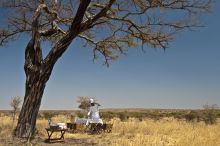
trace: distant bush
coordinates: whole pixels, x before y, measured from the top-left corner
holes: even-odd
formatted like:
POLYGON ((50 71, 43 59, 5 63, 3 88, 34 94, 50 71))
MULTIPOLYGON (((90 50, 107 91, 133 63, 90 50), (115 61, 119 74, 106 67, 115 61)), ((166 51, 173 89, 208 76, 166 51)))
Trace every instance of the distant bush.
POLYGON ((42 112, 39 112, 37 118, 40 119, 44 119, 44 116, 42 112))
POLYGON ((138 112, 130 112, 124 111, 126 112, 102 112, 100 113, 100 117, 104 119, 109 120, 115 117, 119 118, 120 119, 122 120, 120 121, 125 121, 129 119, 130 118, 136 118, 140 120, 141 122, 145 116, 146 118, 146 113, 138 112))
POLYGON ((75 119, 76 115, 74 114, 70 114, 70 118, 69 116, 71 122, 73 122, 75 119))
POLYGON ((84 118, 85 117, 85 113, 81 112, 76 112, 76 116, 79 118, 84 118))
POLYGON ((184 119, 186 114, 188 113, 185 111, 174 111, 172 112, 171 112, 167 115, 164 117, 174 117, 176 119, 184 119))
POLYGON ((129 118, 129 116, 127 112, 119 112, 118 114, 118 118, 122 121, 127 121, 129 118))
POLYGON ((10 105, 12 108, 12 116, 13 120, 12 124, 13 126, 16 118, 16 114, 19 112, 21 103, 22 103, 21 97, 15 96, 17 97, 13 97, 11 100, 10 105))
POLYGON ((85 96, 78 96, 77 98, 77 102, 79 103, 78 109, 79 108, 85 111, 88 111, 90 106, 90 99, 92 98, 93 99, 95 98, 85 96))
POLYGON ((216 117, 219 118, 220 118, 220 111, 216 111, 216 117))
POLYGON ((215 105, 210 105, 212 106, 208 105, 204 105, 203 108, 204 106, 203 119, 206 124, 215 124, 217 119, 216 111, 218 107, 215 105))
POLYGON ((163 114, 157 111, 153 111, 155 112, 150 112, 145 114, 145 118, 146 117, 150 118, 156 121, 162 118, 163 116, 163 114))
POLYGON ((42 116, 44 119, 48 119, 47 120, 52 118, 52 117, 56 116, 56 113, 47 111, 46 111, 42 113, 42 116))
POLYGON ((142 113, 135 112, 137 113, 134 113, 133 117, 139 119, 139 121, 142 121, 144 116, 142 113))
POLYGON ((100 115, 100 117, 104 119, 109 120, 115 117, 117 117, 117 114, 112 112, 101 112, 100 115))
POLYGON ((185 120, 189 122, 194 122, 195 121, 197 117, 197 113, 194 111, 190 111, 189 113, 185 114, 185 120))

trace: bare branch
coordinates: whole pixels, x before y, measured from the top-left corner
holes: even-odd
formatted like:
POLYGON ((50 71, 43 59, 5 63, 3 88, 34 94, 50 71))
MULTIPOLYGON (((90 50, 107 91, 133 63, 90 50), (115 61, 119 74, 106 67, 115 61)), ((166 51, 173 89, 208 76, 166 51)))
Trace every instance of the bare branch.
POLYGON ((83 26, 84 28, 84 30, 89 28, 93 27, 95 22, 102 17, 106 16, 107 12, 108 11, 109 11, 111 7, 114 3, 116 0, 109 0, 109 3, 105 6, 96 4, 93 6, 98 6, 102 8, 100 12, 95 15, 85 22, 83 26))
POLYGON ((76 14, 74 18, 70 28, 68 32, 58 41, 48 54, 44 60, 44 63, 48 65, 48 68, 54 67, 53 66, 56 62, 59 57, 63 54, 74 38, 80 33, 81 29, 81 24, 87 8, 89 5, 91 0, 81 0, 76 14))
POLYGON ((78 31, 75 29, 79 29, 80 27, 80 25, 83 20, 83 18, 86 12, 87 8, 89 5, 91 1, 92 0, 81 0, 80 3, 79 7, 78 8, 77 12, 73 20, 70 30, 73 31, 78 31))
POLYGON ((17 10, 22 9, 23 12, 17 11, 19 15, 15 15, 9 19, 10 25, 9 29, 1 29, 0 34, 0 40, 2 45, 21 32, 32 32, 33 37, 37 34, 41 40, 47 40, 52 42, 55 44, 43 62, 55 62, 62 54, 70 44, 75 37, 83 39, 86 44, 90 46, 93 50, 95 59, 100 54, 104 55, 105 60, 115 60, 120 54, 125 52, 130 47, 139 46, 149 46, 155 48, 161 48, 165 49, 169 46, 169 42, 174 38, 176 34, 185 30, 189 30, 203 26, 199 20, 195 19, 203 12, 208 12, 212 3, 212 0, 105 0, 101 1, 97 0, 70 0, 65 2, 54 0, 45 0, 40 3, 35 1, 22 1, 22 3, 16 3, 15 5, 7 4, 7 8, 12 8, 17 10))

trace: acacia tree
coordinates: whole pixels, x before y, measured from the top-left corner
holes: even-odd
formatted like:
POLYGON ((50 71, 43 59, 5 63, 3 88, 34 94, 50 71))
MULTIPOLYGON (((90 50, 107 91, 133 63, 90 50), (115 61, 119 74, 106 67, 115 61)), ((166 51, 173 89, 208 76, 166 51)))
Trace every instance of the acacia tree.
POLYGON ((82 96, 78 96, 77 98, 77 102, 79 103, 78 109, 79 108, 83 110, 88 112, 90 105, 90 98, 92 97, 82 96))
POLYGON ((196 19, 202 13, 210 10, 211 0, 0 0, 1 11, 7 12, 5 22, 1 23, 0 32, 0 44, 3 45, 17 38, 21 33, 23 37, 30 37, 26 47, 24 68, 26 76, 26 82, 24 100, 16 128, 14 134, 18 137, 30 137, 34 136, 37 115, 40 107, 41 101, 46 84, 49 79, 54 66, 57 61, 68 48, 71 43, 77 38, 82 39, 85 44, 93 50, 93 55, 94 59, 101 55, 106 65, 109 65, 109 61, 117 59, 119 55, 125 53, 127 48, 137 46, 149 46, 153 48, 167 48, 170 41, 173 39, 174 35, 184 30, 200 26, 201 23, 196 19), (48 54, 43 55, 42 50, 44 46, 41 44, 45 41, 51 42, 51 48, 48 54))
POLYGON ((16 117, 16 115, 20 109, 21 101, 22 103, 21 97, 17 96, 15 97, 13 97, 10 103, 10 105, 12 108, 12 117, 13 119, 12 126, 14 126, 14 122, 16 117))

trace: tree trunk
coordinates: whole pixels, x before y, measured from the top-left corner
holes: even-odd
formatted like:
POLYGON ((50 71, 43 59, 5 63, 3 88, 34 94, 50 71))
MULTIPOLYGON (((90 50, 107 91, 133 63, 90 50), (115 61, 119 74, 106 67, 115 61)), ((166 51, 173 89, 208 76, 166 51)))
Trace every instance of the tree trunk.
POLYGON ((53 65, 48 64, 44 64, 42 60, 42 55, 39 50, 40 50, 40 46, 37 42, 37 46, 36 43, 32 40, 30 40, 27 46, 25 54, 25 63, 24 68, 26 75, 26 86, 24 99, 21 111, 19 116, 17 125, 14 131, 14 135, 17 137, 24 138, 29 138, 34 137, 36 129, 35 128, 37 118, 39 109, 41 104, 41 101, 46 84, 50 76, 52 71, 53 65))
POLYGON ((14 136, 22 138, 29 138, 34 137, 36 129, 35 128, 38 113, 41 103, 41 101, 46 84, 51 74, 53 67, 58 59, 59 59, 66 50, 75 37, 81 32, 86 29, 86 26, 79 25, 82 23, 84 14, 91 0, 88 0, 81 2, 75 17, 71 25, 70 29, 55 45, 43 60, 42 54, 41 43, 41 36, 39 32, 39 22, 38 20, 40 16, 42 11, 46 9, 44 4, 40 4, 34 14, 32 24, 32 37, 28 44, 26 48, 25 55, 25 63, 24 68, 26 75, 26 86, 24 100, 21 111, 19 117, 17 125, 14 131, 14 136))
POLYGON ((15 133, 14 133, 16 137, 24 138, 33 137, 35 134, 35 127, 39 109, 41 104, 41 101, 43 94, 45 88, 46 82, 40 79, 44 78, 46 77, 41 76, 40 75, 39 80, 35 80, 36 78, 35 74, 31 74, 30 73, 29 78, 27 78, 26 87, 26 91, 23 104, 19 117, 16 129, 15 128, 15 133), (30 80, 34 82, 32 82, 28 81, 28 79, 30 80))

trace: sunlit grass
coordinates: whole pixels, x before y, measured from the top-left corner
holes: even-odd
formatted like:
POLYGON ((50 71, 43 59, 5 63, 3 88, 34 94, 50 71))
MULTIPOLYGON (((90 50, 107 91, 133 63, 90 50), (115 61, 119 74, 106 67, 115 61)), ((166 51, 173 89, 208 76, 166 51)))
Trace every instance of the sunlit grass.
POLYGON ((0 145, 0 146, 4 146, 1 144, 1 142, 4 143, 9 143, 7 142, 12 141, 12 137, 13 127, 14 126, 12 121, 12 117, 7 116, 3 116, 1 117, 0 118, 0 142, 1 140, 0 145))
MULTIPOLYGON (((64 137, 68 140, 74 139, 83 140, 87 140, 87 143, 91 143, 100 145, 114 146, 216 146, 220 145, 220 123, 212 125, 207 125, 202 122, 186 122, 181 120, 177 120, 172 118, 165 118, 157 121, 149 119, 144 119, 142 122, 137 119, 132 119, 132 118, 125 122, 121 122, 119 119, 115 118, 108 122, 114 124, 112 133, 103 133, 99 135, 91 135, 84 133, 66 133, 64 137)), ((11 138, 12 128, 12 118, 5 116, 0 118, 0 135, 2 139, 6 141, 11 138)), ((47 126, 47 120, 43 119, 38 119, 37 124, 38 136, 42 139, 47 139, 47 134, 45 129, 47 126)), ((69 122, 69 120, 62 116, 58 116, 51 119, 56 123, 59 122, 69 122)), ((68 145, 74 145, 74 143, 68 143, 68 145)))

